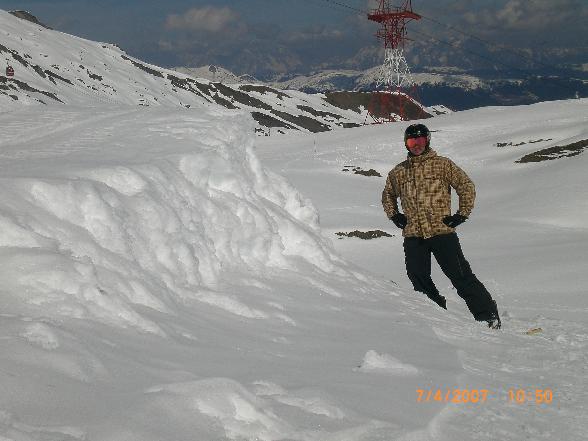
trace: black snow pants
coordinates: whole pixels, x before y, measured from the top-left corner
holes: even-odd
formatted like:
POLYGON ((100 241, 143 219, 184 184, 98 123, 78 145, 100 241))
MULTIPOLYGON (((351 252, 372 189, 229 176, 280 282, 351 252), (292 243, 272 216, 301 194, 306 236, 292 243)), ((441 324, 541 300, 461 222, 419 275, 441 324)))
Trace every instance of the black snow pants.
POLYGON ((433 254, 440 267, 456 289, 459 296, 464 299, 475 320, 482 321, 491 319, 496 310, 496 305, 490 294, 481 282, 477 279, 464 256, 456 233, 440 235, 425 239, 417 237, 408 237, 404 239, 405 259, 407 274, 416 291, 422 292, 437 303, 444 300, 435 285, 431 277, 431 254, 433 254))

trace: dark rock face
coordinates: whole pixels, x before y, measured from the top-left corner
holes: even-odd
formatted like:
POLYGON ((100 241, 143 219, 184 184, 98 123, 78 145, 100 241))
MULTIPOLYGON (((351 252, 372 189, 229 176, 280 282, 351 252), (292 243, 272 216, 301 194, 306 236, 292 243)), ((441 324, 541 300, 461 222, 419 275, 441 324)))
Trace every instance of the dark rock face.
POLYGON ((403 107, 405 117, 409 120, 429 118, 433 116, 426 112, 412 100, 407 98, 403 95, 392 96, 388 101, 386 106, 382 107, 378 99, 378 95, 384 92, 327 92, 325 95, 325 101, 334 106, 344 109, 360 112, 360 108, 369 108, 371 103, 375 101, 374 116, 380 118, 388 118, 392 114, 399 114, 403 107))
POLYGON ((17 11, 9 11, 9 13, 19 18, 39 25, 45 28, 50 29, 52 29, 51 28, 42 23, 33 15, 27 11, 19 10, 15 10, 17 11))

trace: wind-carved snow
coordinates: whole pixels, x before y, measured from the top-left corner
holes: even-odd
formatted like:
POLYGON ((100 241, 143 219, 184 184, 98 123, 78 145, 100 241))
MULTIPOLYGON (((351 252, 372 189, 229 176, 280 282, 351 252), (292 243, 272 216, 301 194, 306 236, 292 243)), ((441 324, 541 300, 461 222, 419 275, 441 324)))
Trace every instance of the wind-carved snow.
MULTIPOLYGON (((256 157, 254 123, 244 114, 205 108, 175 109, 67 106, 41 111, 33 107, 0 115, 2 131, 0 139, 2 190, 0 194, 0 291, 3 301, 0 376, 11 387, 0 398, 0 411, 8 415, 0 425, 0 435, 12 439, 63 439, 160 441, 169 439, 356 440, 405 431, 380 413, 410 415, 411 409, 387 408, 395 384, 353 371, 368 347, 386 347, 387 331, 409 336, 401 329, 403 310, 389 300, 398 299, 388 283, 372 279, 339 258, 321 232, 318 214, 312 203, 282 177, 265 169, 256 157), (354 397, 360 394, 372 404, 358 407, 354 397), (270 393, 259 384, 284 385, 270 393), (29 388, 34 389, 35 400, 30 400, 29 388)), ((435 336, 422 320, 416 320, 425 331, 414 339, 423 343, 435 336)), ((455 361, 456 353, 447 350, 437 357, 455 361)), ((456 372, 449 370, 445 378, 452 382, 456 372)), ((416 374, 412 388, 423 378, 416 374)))
POLYGON ((31 343, 39 346, 44 349, 51 350, 57 349, 59 346, 59 339, 51 329, 46 325, 42 323, 35 323, 28 326, 25 331, 21 335, 27 340, 31 343))
MULTIPOLYGON (((252 150, 253 126, 240 116, 224 115, 223 128, 202 110, 191 128, 189 119, 179 123, 176 115, 167 118, 164 112, 144 112, 144 118, 154 118, 143 126, 148 130, 141 134, 125 131, 122 125, 112 129, 113 140, 126 145, 124 154, 130 159, 132 150, 137 156, 123 164, 116 160, 118 147, 105 145, 93 166, 80 165, 51 177, 13 179, 3 195, 4 201, 19 205, 18 220, 5 205, 0 214, 0 244, 20 250, 8 257, 7 264, 17 263, 15 276, 20 286, 26 287, 26 301, 63 315, 93 319, 164 335, 158 326, 138 313, 133 305, 145 306, 164 313, 172 311, 174 302, 196 300, 247 318, 267 318, 268 314, 231 296, 214 292, 224 272, 234 270, 257 273, 270 269, 295 270, 302 262, 325 272, 346 273, 318 231, 318 215, 310 203, 280 177, 263 169, 252 150), (170 138, 182 141, 181 152, 170 143, 170 138), (209 131, 201 128, 210 124, 209 131)), ((92 147, 92 128, 77 136, 74 123, 70 133, 79 143, 76 153, 83 162, 92 147)), ((30 152, 32 165, 41 155, 30 152)))
MULTIPOLYGON (((2 114, 0 218, 0 275, 3 303, 0 375, 11 387, 0 399, 0 410, 8 415, 0 427, 0 436, 27 439, 27 432, 44 439, 67 439, 66 431, 86 439, 160 441, 164 439, 277 439, 287 433, 290 439, 323 440, 351 430, 371 434, 389 425, 344 408, 321 390, 294 390, 270 396, 256 395, 252 381, 287 383, 287 378, 316 374, 328 378, 334 371, 353 390, 353 364, 376 332, 355 335, 352 355, 347 342, 357 333, 353 304, 359 300, 387 305, 378 281, 363 286, 368 279, 339 258, 319 230, 318 214, 311 202, 282 178, 262 167, 254 151, 254 125, 245 115, 203 108, 177 110, 98 107, 90 109, 66 107, 42 111, 33 108, 2 114), (323 344, 343 340, 329 351, 345 363, 321 359, 323 344), (55 413, 36 424, 49 406, 55 413), (33 402, 24 391, 31 386, 36 390, 33 402), (171 419, 184 429, 163 424, 171 419), (317 426, 307 431, 309 417, 317 426), (77 418, 79 408, 86 409, 82 418, 77 418), (156 408, 162 419, 151 417, 156 408), (60 406, 53 406, 57 392, 60 406)), ((388 316, 370 319, 374 330, 388 322, 388 316)), ((387 399, 384 393, 374 403, 387 399)))

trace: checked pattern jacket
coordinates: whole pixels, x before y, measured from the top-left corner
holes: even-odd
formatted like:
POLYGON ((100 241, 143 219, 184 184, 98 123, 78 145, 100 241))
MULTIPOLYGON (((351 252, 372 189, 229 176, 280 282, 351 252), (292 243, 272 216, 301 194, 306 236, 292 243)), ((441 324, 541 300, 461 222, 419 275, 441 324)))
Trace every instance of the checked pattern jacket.
POLYGON ((455 189, 459 199, 459 213, 465 217, 469 216, 474 207, 475 195, 475 188, 474 184, 465 172, 449 159, 438 155, 434 150, 428 149, 424 154, 414 157, 409 156, 407 160, 399 164, 389 172, 384 190, 382 194, 382 205, 389 219, 399 212, 398 199, 400 199, 402 209, 407 219, 407 225, 403 231, 403 237, 417 237, 428 238, 439 235, 454 233, 454 229, 449 227, 443 223, 443 217, 451 215, 451 188, 455 189))

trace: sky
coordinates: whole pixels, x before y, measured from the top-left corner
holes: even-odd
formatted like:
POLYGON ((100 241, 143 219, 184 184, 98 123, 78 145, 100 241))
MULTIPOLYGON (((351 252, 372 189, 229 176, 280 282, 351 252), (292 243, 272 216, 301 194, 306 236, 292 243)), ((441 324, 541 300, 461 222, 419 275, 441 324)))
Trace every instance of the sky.
MULTIPOLYGON (((246 73, 263 78, 277 74, 307 73, 326 68, 342 68, 365 69, 380 64, 383 58, 378 41, 374 36, 378 26, 367 20, 365 12, 378 4, 375 0, 214 0, 127 0, 123 2, 115 0, 0 0, 0 8, 8 10, 23 9, 35 14, 42 22, 55 29, 94 40, 116 43, 131 55, 165 67, 197 67, 210 64, 220 65, 241 74, 246 73)), ((506 67, 526 68, 556 64, 588 64, 588 34, 585 23, 588 18, 588 3, 581 0, 477 0, 415 0, 412 7, 425 18, 409 25, 409 36, 413 41, 406 47, 409 63, 418 69, 434 66, 456 66, 467 69, 491 68, 496 64, 506 67), (522 51, 522 55, 514 56, 512 51, 522 51)))

